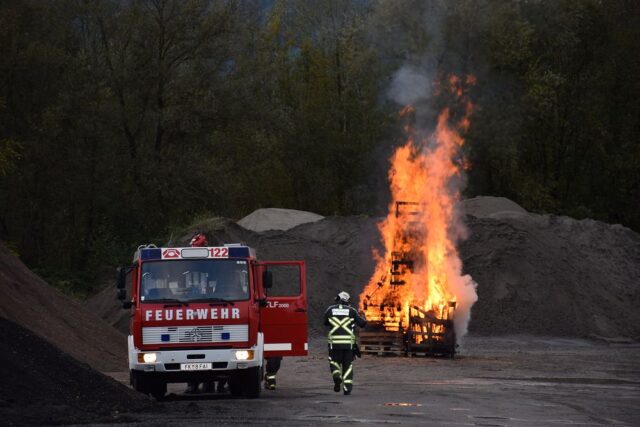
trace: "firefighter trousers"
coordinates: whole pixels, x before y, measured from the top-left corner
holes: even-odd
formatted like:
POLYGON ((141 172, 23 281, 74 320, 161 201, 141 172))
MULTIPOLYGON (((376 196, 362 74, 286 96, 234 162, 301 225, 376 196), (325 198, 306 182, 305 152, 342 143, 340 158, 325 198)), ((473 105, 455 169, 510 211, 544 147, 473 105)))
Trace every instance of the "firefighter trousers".
POLYGON ((281 365, 282 357, 273 357, 266 359, 265 380, 265 388, 271 390, 275 390, 276 386, 276 375, 281 365))
POLYGON ((342 384, 343 388, 346 392, 350 392, 353 387, 353 364, 354 354, 352 349, 329 349, 329 362, 332 375, 335 384, 342 384))

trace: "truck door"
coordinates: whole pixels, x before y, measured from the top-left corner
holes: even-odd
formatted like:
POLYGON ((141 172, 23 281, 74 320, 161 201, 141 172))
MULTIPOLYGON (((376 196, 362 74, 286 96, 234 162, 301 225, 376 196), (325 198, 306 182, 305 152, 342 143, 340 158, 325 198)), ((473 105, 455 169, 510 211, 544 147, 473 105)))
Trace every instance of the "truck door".
POLYGON ((308 354, 308 324, 306 290, 306 276, 305 265, 303 261, 272 261, 257 263, 258 280, 265 296, 265 301, 260 309, 260 323, 264 338, 265 357, 284 356, 303 356, 308 354), (272 288, 264 288, 262 281, 264 271, 270 272, 272 279, 272 288))

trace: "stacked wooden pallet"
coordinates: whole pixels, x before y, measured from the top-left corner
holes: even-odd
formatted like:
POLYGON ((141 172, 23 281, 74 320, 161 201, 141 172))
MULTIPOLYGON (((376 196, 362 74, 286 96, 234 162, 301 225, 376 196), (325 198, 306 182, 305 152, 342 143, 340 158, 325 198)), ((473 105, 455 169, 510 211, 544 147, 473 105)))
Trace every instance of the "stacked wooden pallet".
POLYGON ((393 331, 383 331, 367 332, 363 331, 359 333, 360 339, 360 350, 362 354, 367 354, 381 356, 400 356, 405 355, 405 352, 402 333, 393 331))

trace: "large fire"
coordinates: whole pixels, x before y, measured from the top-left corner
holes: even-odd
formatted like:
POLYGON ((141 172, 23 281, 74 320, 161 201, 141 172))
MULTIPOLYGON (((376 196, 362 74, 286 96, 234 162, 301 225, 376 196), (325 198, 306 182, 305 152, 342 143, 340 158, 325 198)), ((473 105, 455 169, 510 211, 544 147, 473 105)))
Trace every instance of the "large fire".
MULTIPOLYGON (((424 315, 453 321, 458 336, 465 334, 471 305, 477 298, 471 277, 461 275, 461 263, 456 246, 457 240, 464 235, 464 228, 457 218, 455 206, 460 196, 460 176, 465 164, 460 151, 464 141, 461 135, 468 129, 473 106, 467 98, 467 88, 476 83, 472 75, 463 79, 450 75, 448 91, 462 106, 461 118, 453 122, 451 110, 447 107, 439 114, 435 131, 424 137, 411 124, 405 127, 408 137, 407 143, 396 149, 390 160, 391 164, 388 176, 392 198, 387 216, 378 226, 384 246, 384 254, 373 253, 377 263, 375 272, 360 297, 361 306, 369 320, 383 325, 388 330, 406 330, 415 307, 424 315)), ((400 111, 402 116, 412 116, 415 111, 411 106, 400 111)))

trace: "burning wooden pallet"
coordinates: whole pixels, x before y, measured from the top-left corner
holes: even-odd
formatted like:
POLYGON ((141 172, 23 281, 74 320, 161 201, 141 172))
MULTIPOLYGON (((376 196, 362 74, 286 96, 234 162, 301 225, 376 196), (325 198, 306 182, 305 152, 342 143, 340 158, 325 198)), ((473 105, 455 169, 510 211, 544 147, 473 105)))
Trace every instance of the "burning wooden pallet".
MULTIPOLYGON (((429 252, 424 249, 430 235, 423 220, 433 212, 426 212, 427 205, 422 202, 396 200, 395 205, 395 212, 389 214, 387 221, 393 221, 391 244, 385 258, 380 258, 377 274, 378 280, 372 280, 368 288, 370 292, 363 295, 362 306, 370 325, 361 335, 361 352, 365 354, 409 356, 444 356, 453 358, 456 350, 456 340, 453 322, 453 314, 455 310, 455 300, 448 300, 445 292, 447 279, 442 270, 431 270, 439 265, 434 261, 429 262, 429 252), (435 299, 425 301, 425 294, 435 294, 435 299), (414 292, 426 288, 427 292, 422 291, 414 292)), ((432 236, 440 236, 432 232, 432 236)))
POLYGON ((411 307, 410 312, 410 327, 407 333, 407 353, 411 355, 438 356, 443 356, 454 358, 457 346, 454 326, 449 313, 456 307, 453 301, 446 309, 443 307, 444 314, 439 318, 432 312, 425 311, 415 306, 411 307))
POLYGON ((442 307, 442 313, 427 311, 415 306, 410 307, 409 314, 409 327, 405 329, 401 327, 391 330, 387 329, 385 323, 380 321, 371 322, 367 329, 360 333, 360 349, 362 354, 381 356, 437 356, 454 358, 457 346, 454 326, 451 317, 451 313, 455 308, 455 303, 451 303, 446 307, 442 307))

